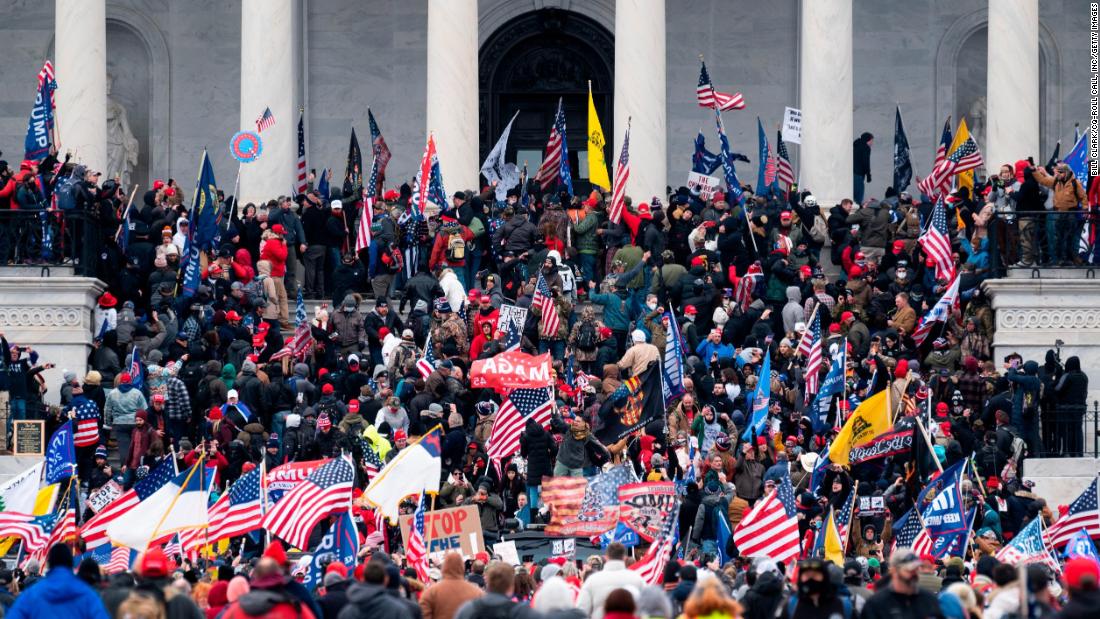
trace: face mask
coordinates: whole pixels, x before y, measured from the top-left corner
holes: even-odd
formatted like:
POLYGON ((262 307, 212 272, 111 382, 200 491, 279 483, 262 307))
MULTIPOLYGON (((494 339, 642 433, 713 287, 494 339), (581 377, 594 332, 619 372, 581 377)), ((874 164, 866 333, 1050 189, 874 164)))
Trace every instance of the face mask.
POLYGON ((803 595, 819 595, 825 592, 827 582, 816 580, 807 580, 799 583, 799 592, 803 595))
POLYGON ((656 308, 656 303, 647 303, 647 308, 651 311, 655 310, 656 308))

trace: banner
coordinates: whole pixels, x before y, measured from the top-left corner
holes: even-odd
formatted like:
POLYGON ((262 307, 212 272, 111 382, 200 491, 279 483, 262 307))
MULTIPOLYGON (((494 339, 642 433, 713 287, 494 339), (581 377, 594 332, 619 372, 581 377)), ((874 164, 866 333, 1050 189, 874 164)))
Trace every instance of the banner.
POLYGON ((470 371, 471 388, 489 388, 499 390, 509 390, 519 388, 538 388, 552 385, 550 370, 551 366, 551 356, 549 352, 535 357, 519 351, 508 351, 487 359, 473 361, 470 371))
POLYGON ((666 310, 664 316, 668 321, 668 333, 663 353, 662 378, 662 389, 665 407, 669 406, 677 398, 684 394, 683 377, 683 349, 682 336, 674 315, 671 311, 666 310))
MULTIPOLYGON (((428 554, 453 550, 461 553, 464 558, 472 558, 479 552, 486 550, 480 518, 477 507, 469 505, 459 507, 429 511, 424 513, 424 536, 428 554)), ((414 515, 404 514, 399 517, 402 538, 407 546, 414 515)))
POLYGON ((318 546, 313 552, 303 585, 311 592, 322 583, 324 571, 328 564, 335 562, 340 562, 352 570, 356 564, 359 547, 359 533, 349 510, 342 513, 322 539, 318 546))
POLYGON ((719 187, 721 181, 716 177, 707 175, 693 171, 688 173, 687 186, 693 193, 697 193, 702 200, 709 200, 713 198, 719 187))
POLYGON ((42 79, 40 77, 33 108, 29 118, 27 132, 25 138, 25 150, 24 159, 36 161, 40 161, 47 156, 52 145, 52 132, 54 125, 54 115, 52 99, 52 90, 57 87, 52 78, 42 79))
POLYGON ((783 120, 782 129, 782 135, 783 141, 801 144, 802 124, 802 119, 801 110, 794 108, 786 107, 783 120))
POLYGON ((74 475, 76 467, 75 452, 72 421, 70 420, 61 425, 50 438, 45 453, 45 483, 50 484, 57 483, 74 475))
POLYGON ((551 521, 544 530, 547 536, 576 536, 590 539, 601 535, 614 527, 619 520, 620 507, 619 498, 619 488, 637 481, 632 465, 628 462, 591 477, 555 477, 543 479, 541 499, 551 510, 551 521))
POLYGON ((928 482, 917 498, 916 507, 921 513, 923 523, 930 536, 936 538, 961 531, 966 527, 963 497, 961 489, 962 474, 967 461, 963 460, 945 470, 928 482))
POLYGON ((518 350, 521 343, 523 330, 528 314, 528 308, 520 307, 514 305, 502 304, 500 308, 496 327, 497 331, 503 331, 507 334, 506 341, 506 351, 511 351, 518 350))
POLYGON ((619 520, 646 542, 652 542, 660 535, 662 526, 669 514, 675 511, 679 503, 674 482, 643 482, 625 485, 619 488, 620 511, 619 520))
POLYGON ((596 425, 594 429, 597 438, 605 445, 612 445, 654 420, 663 418, 665 408, 663 393, 661 367, 653 361, 641 375, 629 378, 613 393, 601 407, 596 425))
POLYGON ((267 472, 266 479, 268 498, 271 503, 277 502, 284 494, 306 478, 315 470, 327 461, 325 460, 315 460, 313 461, 293 462, 278 466, 267 472))
POLYGON ((913 440, 913 429, 891 432, 879 436, 863 444, 852 448, 850 455, 850 464, 857 464, 871 460, 906 452, 911 449, 913 440))

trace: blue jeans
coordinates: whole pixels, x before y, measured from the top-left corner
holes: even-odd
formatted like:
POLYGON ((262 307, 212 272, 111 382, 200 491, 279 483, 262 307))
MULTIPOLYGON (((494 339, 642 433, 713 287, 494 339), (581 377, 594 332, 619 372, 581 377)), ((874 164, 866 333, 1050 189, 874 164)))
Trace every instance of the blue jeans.
POLYGON ((596 281, 596 255, 582 253, 578 255, 582 277, 585 282, 590 281, 596 281))
POLYGON ((854 175, 853 200, 856 204, 861 206, 864 198, 865 188, 864 179, 864 175, 854 175))
POLYGON ((466 280, 471 287, 476 287, 480 288, 480 284, 477 277, 477 273, 480 269, 482 258, 480 251, 475 249, 468 256, 466 262, 466 271, 467 275, 466 280))
POLYGON ((13 430, 13 420, 26 420, 26 402, 24 399, 12 398, 9 402, 9 416, 7 426, 7 430, 8 434, 11 434, 13 430))
POLYGON ((459 281, 462 285, 464 290, 468 292, 469 288, 467 281, 467 269, 465 265, 461 266, 449 267, 454 273, 459 281))
POLYGON ((551 351, 552 358, 555 360, 563 359, 565 354, 565 340, 540 340, 539 345, 539 349, 540 355, 551 351))

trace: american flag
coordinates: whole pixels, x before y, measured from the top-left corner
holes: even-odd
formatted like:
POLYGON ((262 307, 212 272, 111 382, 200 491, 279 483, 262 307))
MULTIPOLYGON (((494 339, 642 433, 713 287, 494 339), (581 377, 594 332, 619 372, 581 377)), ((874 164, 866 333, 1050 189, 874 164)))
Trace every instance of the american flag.
POLYGON ((931 553, 933 546, 933 541, 927 532, 915 508, 898 519, 895 525, 894 541, 893 548, 909 548, 919 555, 931 553))
POLYGON ((742 555, 748 557, 765 556, 779 562, 796 559, 800 552, 800 537, 793 490, 789 476, 784 476, 776 490, 757 503, 750 513, 739 523, 733 534, 733 538, 742 555))
POLYGON ((351 507, 354 478, 354 469, 347 459, 340 457, 331 460, 317 469, 285 495, 263 518, 263 527, 296 548, 304 548, 308 546, 310 533, 317 522, 331 513, 351 507))
POLYGON ((699 106, 712 109, 716 107, 723 111, 741 109, 745 107, 744 99, 741 93, 723 93, 715 90, 704 62, 702 62, 700 75, 696 93, 699 106))
POLYGON ((946 188, 950 182, 951 176, 977 168, 983 165, 983 160, 980 150, 973 137, 969 137, 952 152, 946 156, 944 160, 932 170, 929 182, 935 191, 939 192, 946 188))
POLYGON ((131 376, 131 383, 135 389, 142 390, 144 385, 145 369, 141 359, 140 349, 135 346, 132 350, 130 366, 128 370, 131 376))
POLYGON ((743 312, 747 311, 754 298, 754 292, 757 285, 763 278, 763 272, 760 264, 757 262, 748 267, 745 275, 739 280, 734 293, 734 298, 743 312))
POLYGON ((940 166, 944 164, 948 149, 953 140, 952 133, 950 127, 950 116, 945 121, 945 122, 932 167, 933 173, 924 178, 917 184, 922 193, 931 198, 935 198, 942 189, 938 183, 935 172, 940 166))
POLYGON ((142 479, 129 490, 107 505, 84 524, 81 530, 81 535, 89 549, 110 542, 107 532, 108 525, 116 519, 131 510, 174 478, 177 474, 174 458, 168 455, 142 479))
POLYGON ((838 513, 834 513, 834 521, 842 546, 842 550, 846 549, 850 524, 856 497, 855 490, 852 489, 847 500, 838 513))
POLYGON ((805 373, 806 388, 805 393, 808 402, 810 394, 817 394, 820 378, 820 372, 823 362, 821 323, 820 312, 816 312, 813 319, 803 335, 797 352, 806 358, 805 373))
POLYGON ((520 448, 520 437, 524 431, 527 419, 533 419, 545 428, 549 427, 553 408, 552 391, 550 387, 529 389, 514 389, 506 397, 497 415, 489 437, 487 454, 490 459, 498 461, 515 453, 520 448))
POLYGON ((374 162, 370 179, 371 196, 380 194, 380 185, 384 183, 386 167, 393 156, 381 133, 380 129, 370 108, 368 108, 368 119, 372 145, 372 151, 374 162))
POLYGON ((434 370, 436 366, 436 358, 433 347, 431 335, 429 332, 426 343, 424 357, 420 359, 416 362, 417 370, 425 380, 434 370))
POLYGON ((641 558, 630 566, 631 570, 637 572, 648 585, 658 585, 662 583, 666 566, 678 541, 678 524, 679 506, 668 513, 662 526, 662 532, 641 558))
MULTIPOLYGON (((362 204, 357 230, 355 249, 358 252, 370 246, 372 238, 371 235, 371 227, 373 219, 373 208, 375 200, 375 196, 368 191, 368 186, 376 186, 376 180, 372 183, 362 188, 361 200, 362 204)), ((376 179, 377 175, 378 160, 377 157, 372 165, 371 179, 376 179)))
POLYGON ((240 477, 209 509, 209 526, 206 532, 206 542, 214 542, 221 539, 243 535, 261 527, 263 512, 263 502, 261 498, 261 485, 263 478, 261 468, 257 467, 240 477))
POLYGON ((50 87, 51 102, 51 106, 56 107, 55 92, 57 87, 54 67, 51 61, 47 59, 44 64, 38 75, 38 84, 40 89, 44 81, 48 83, 50 87))
POLYGON ((365 476, 368 483, 373 479, 384 466, 378 454, 364 438, 360 436, 359 438, 363 455, 363 466, 365 470, 365 476))
POLYGON ((776 161, 776 173, 778 180, 787 184, 788 190, 796 181, 788 150, 782 138, 782 132, 779 132, 777 138, 776 161))
POLYGON ((293 357, 299 359, 304 358, 314 341, 307 317, 304 300, 303 289, 299 286, 297 292, 295 315, 295 330, 292 336, 287 339, 283 347, 271 356, 272 361, 293 357))
POLYGON ((179 557, 183 555, 183 552, 179 537, 179 534, 175 534, 164 546, 164 552, 166 556, 170 558, 175 557, 179 557))
MULTIPOLYGON (((295 192, 298 194, 304 193, 308 187, 307 178, 307 165, 305 139, 304 124, 304 110, 300 114, 299 122, 297 128, 297 144, 298 148, 297 169, 297 174, 295 186, 295 192)), ((325 200, 329 196, 322 196, 325 200)))
POLYGON ((1095 477, 1086 490, 1070 504, 1067 514, 1059 519, 1044 533, 1051 547, 1055 548, 1065 545, 1076 532, 1082 529, 1087 529, 1089 536, 1094 539, 1100 538, 1100 513, 1098 507, 1098 481, 1095 477))
POLYGON ((553 297, 546 281, 542 273, 540 272, 536 285, 534 294, 532 300, 532 307, 539 307, 541 312, 540 327, 540 333, 545 336, 553 336, 557 331, 560 325, 560 318, 553 297))
POLYGON ((104 568, 108 574, 115 574, 125 572, 129 570, 134 551, 129 548, 119 546, 111 549, 110 560, 104 568))
POLYGON ((261 132, 266 129, 269 128, 275 124, 275 117, 268 106, 256 121, 257 132, 261 132))
MULTIPOLYGON (((414 185, 413 203, 422 217, 425 212, 426 207, 430 199, 430 186, 434 166, 438 164, 438 157, 434 140, 434 136, 430 134, 428 139, 423 157, 419 167, 414 185)), ((440 207, 445 208, 446 204, 440 207)))
POLYGON ((945 207, 942 198, 935 203, 929 224, 923 234, 919 237, 918 241, 924 251, 935 263, 937 279, 949 279, 953 277, 955 270, 951 244, 948 231, 945 207))
POLYGON ((414 567, 418 580, 426 584, 431 582, 428 571, 428 558, 424 535, 424 518, 426 495, 422 494, 415 511, 406 549, 406 558, 408 563, 414 567))
POLYGON ((1042 525, 1043 521, 1042 517, 1036 517, 1029 523, 1006 545, 996 553, 995 558, 999 561, 1013 565, 1039 563, 1046 565, 1055 573, 1061 572, 1061 567, 1050 551, 1046 543, 1042 525))
POLYGON ((936 304, 919 322, 912 335, 914 342, 919 346, 921 345, 937 322, 945 322, 950 318, 951 312, 958 306, 959 283, 959 276, 956 275, 952 282, 936 304))
POLYGON ((75 408, 75 426, 74 443, 76 447, 89 447, 97 445, 100 439, 99 428, 100 413, 96 403, 86 398, 82 398, 75 408))
MULTIPOLYGON (((565 118, 562 99, 559 99, 559 103, 546 149, 546 153, 535 178, 544 191, 551 187, 555 180, 562 176, 563 171, 569 173, 568 158, 568 148, 565 142, 566 134, 565 118)), ((566 179, 562 177, 562 183, 567 184, 566 179)), ((571 177, 568 183, 571 187, 571 177)))
POLYGON ((614 223, 619 223, 621 219, 625 203, 625 188, 630 176, 629 151, 630 127, 630 123, 628 118, 628 126, 625 134, 619 159, 616 168, 613 186, 614 184, 609 218, 614 223))
POLYGON ((31 550, 43 547, 48 543, 56 515, 37 516, 16 512, 2 511, 0 515, 0 536, 7 537, 17 537, 23 541, 25 550, 31 550))

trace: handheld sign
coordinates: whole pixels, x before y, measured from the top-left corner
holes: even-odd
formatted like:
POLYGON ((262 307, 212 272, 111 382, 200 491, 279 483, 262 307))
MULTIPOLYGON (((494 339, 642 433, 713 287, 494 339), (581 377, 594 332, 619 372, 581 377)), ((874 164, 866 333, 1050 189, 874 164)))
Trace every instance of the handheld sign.
MULTIPOLYGON (((424 535, 428 553, 432 553, 452 550, 460 552, 464 558, 472 558, 479 552, 486 551, 479 513, 475 506, 463 506, 459 507, 424 512, 424 535)), ((403 539, 407 546, 413 518, 412 513, 399 516, 399 522, 403 539)))
POLYGON ((782 139, 786 142, 791 142, 801 144, 802 126, 802 115, 800 110, 795 108, 786 107, 782 127, 782 139))
POLYGON ((708 200, 713 198, 718 189, 720 182, 717 177, 707 175, 692 171, 688 174, 687 186, 692 192, 697 192, 701 199, 708 200))

